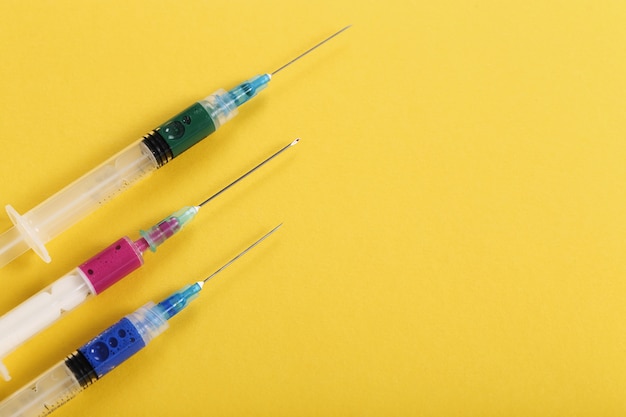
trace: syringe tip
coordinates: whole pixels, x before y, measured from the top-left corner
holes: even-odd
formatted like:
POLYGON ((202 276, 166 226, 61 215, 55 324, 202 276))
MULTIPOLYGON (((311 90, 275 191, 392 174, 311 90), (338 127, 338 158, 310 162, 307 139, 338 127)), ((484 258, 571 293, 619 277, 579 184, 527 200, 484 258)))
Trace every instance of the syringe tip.
POLYGON ((299 143, 300 139, 301 138, 297 138, 292 142, 291 142, 290 146, 294 146, 299 143))
POLYGON ((143 237, 135 243, 142 252, 147 249, 146 243, 152 251, 155 252, 157 247, 179 231, 190 221, 195 217, 201 206, 186 206, 175 212, 152 227, 148 231, 141 230, 139 234, 143 237))

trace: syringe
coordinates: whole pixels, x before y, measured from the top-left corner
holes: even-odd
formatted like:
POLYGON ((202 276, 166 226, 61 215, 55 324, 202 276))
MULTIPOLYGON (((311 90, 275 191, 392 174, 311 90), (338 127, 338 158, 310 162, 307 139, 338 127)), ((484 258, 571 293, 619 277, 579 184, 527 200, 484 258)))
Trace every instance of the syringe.
POLYGON ((168 328, 168 321, 185 308, 196 298, 206 282, 234 262, 277 230, 281 224, 274 228, 205 279, 184 287, 156 305, 150 302, 124 318, 69 355, 66 359, 60 362, 0 403, 0 417, 31 417, 48 415, 143 348, 152 340, 168 328))
POLYGON ((150 132, 142 138, 68 186, 24 214, 19 214, 10 204, 5 207, 14 226, 0 236, 0 268, 31 248, 46 262, 50 262, 51 258, 45 246, 49 241, 141 178, 161 167, 212 133, 237 114, 237 108, 254 97, 267 86, 272 76, 348 28, 346 27, 337 32, 272 72, 255 76, 227 92, 221 89, 206 98, 195 103, 150 132))
POLYGON ((231 187, 282 153, 298 143, 298 138, 282 148, 228 185, 198 205, 184 207, 158 223, 146 231, 140 231, 141 237, 135 241, 126 236, 121 238, 44 289, 31 297, 0 318, 0 374, 7 382, 10 378, 8 370, 2 360, 24 343, 51 325, 68 312, 74 309, 91 297, 99 294, 144 264, 143 253, 148 249, 154 252, 167 239, 175 234, 191 221, 202 207, 231 187))

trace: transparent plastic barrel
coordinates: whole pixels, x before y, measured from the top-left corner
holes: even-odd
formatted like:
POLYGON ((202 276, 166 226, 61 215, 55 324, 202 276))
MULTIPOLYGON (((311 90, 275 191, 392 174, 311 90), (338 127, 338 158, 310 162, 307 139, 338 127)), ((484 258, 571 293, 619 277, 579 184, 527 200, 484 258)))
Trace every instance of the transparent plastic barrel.
POLYGON ((7 211, 15 226, 0 236, 0 268, 31 248, 47 262, 51 260, 44 245, 49 241, 75 223, 89 214, 135 182, 149 173, 157 169, 157 164, 150 150, 139 140, 26 213, 21 215, 10 206, 7 206, 7 211))
POLYGON ((5 417, 31 417, 44 416, 51 413, 59 407, 76 396, 83 389, 73 374, 64 361, 62 361, 35 379, 18 391, 0 403, 0 416, 5 417))
POLYGON ((237 107, 262 89, 269 80, 269 76, 258 77, 237 87, 229 92, 219 90, 196 103, 105 162, 25 214, 21 214, 9 205, 5 208, 14 226, 0 236, 0 268, 31 248, 47 263, 51 259, 45 247, 46 243, 141 178, 202 140, 237 114, 237 107), (200 108, 201 124, 194 129, 190 129, 187 135, 178 126, 191 119, 186 112, 191 112, 195 115, 200 108), (155 149, 151 150, 143 141, 150 139, 155 131, 165 132, 165 137, 159 136, 159 141, 155 149), (157 161, 152 151, 154 150, 161 160, 157 161), (183 137, 175 136, 182 133, 183 137))
POLYGON ((102 351, 95 352, 88 346, 109 346, 100 340, 112 333, 118 335, 118 328, 123 321, 118 322, 97 336, 66 359, 45 372, 18 391, 0 403, 0 417, 34 417, 47 415, 73 398, 79 393, 141 349, 168 328, 168 322, 161 309, 151 301, 145 305, 126 317, 132 324, 141 337, 141 340, 131 340, 119 343, 133 344, 107 356, 108 360, 100 358, 102 363, 89 361, 89 356, 96 355, 102 351), (94 363, 104 366, 100 370, 94 363), (70 369, 70 362, 74 369, 70 369))

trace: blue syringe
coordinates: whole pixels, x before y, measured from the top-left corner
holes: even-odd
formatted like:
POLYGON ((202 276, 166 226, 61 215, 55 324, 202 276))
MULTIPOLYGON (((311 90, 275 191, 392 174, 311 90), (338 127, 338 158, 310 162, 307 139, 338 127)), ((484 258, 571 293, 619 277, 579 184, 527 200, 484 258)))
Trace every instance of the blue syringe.
POLYGON ((18 391, 0 403, 0 417, 31 417, 48 415, 142 349, 151 341, 167 329, 169 320, 189 305, 190 302, 197 298, 205 283, 245 254, 277 230, 283 224, 279 224, 206 278, 191 285, 186 286, 157 304, 150 302, 124 318, 104 331, 18 391))
POLYGON ((205 138, 236 115, 239 107, 254 97, 267 86, 272 76, 348 28, 345 27, 272 72, 255 76, 228 91, 220 90, 192 105, 156 128, 134 143, 26 213, 20 214, 10 204, 5 207, 14 226, 0 235, 0 268, 32 248, 46 263, 52 261, 45 244, 138 180, 145 177, 205 138))

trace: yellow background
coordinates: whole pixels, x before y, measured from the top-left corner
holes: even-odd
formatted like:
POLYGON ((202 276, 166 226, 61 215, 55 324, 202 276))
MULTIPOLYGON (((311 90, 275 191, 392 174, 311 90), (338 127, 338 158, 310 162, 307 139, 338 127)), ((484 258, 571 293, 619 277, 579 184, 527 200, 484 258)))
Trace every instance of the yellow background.
MULTIPOLYGON (((0 271, 0 309, 3 313, 124 234, 133 236, 183 205, 196 203, 298 135, 303 143, 209 206, 184 232, 151 254, 140 271, 74 312, 6 359, 15 380, 0 385, 2 399, 127 313, 208 274, 275 224, 285 222, 281 231, 206 287, 203 296, 171 323, 171 329, 149 347, 57 412, 58 416, 208 415, 212 416, 622 416, 626 411, 626 214, 626 3, 618 1, 295 1, 56 1, 0 3, 0 153, 1 205, 11 204, 22 213, 196 100, 262 72, 268 72, 348 23, 353 28, 276 77, 265 91, 216 133, 47 245, 54 261, 48 266, 30 252, 0 271)), ((11 226, 7 217, 0 216, 0 230, 11 226)))

